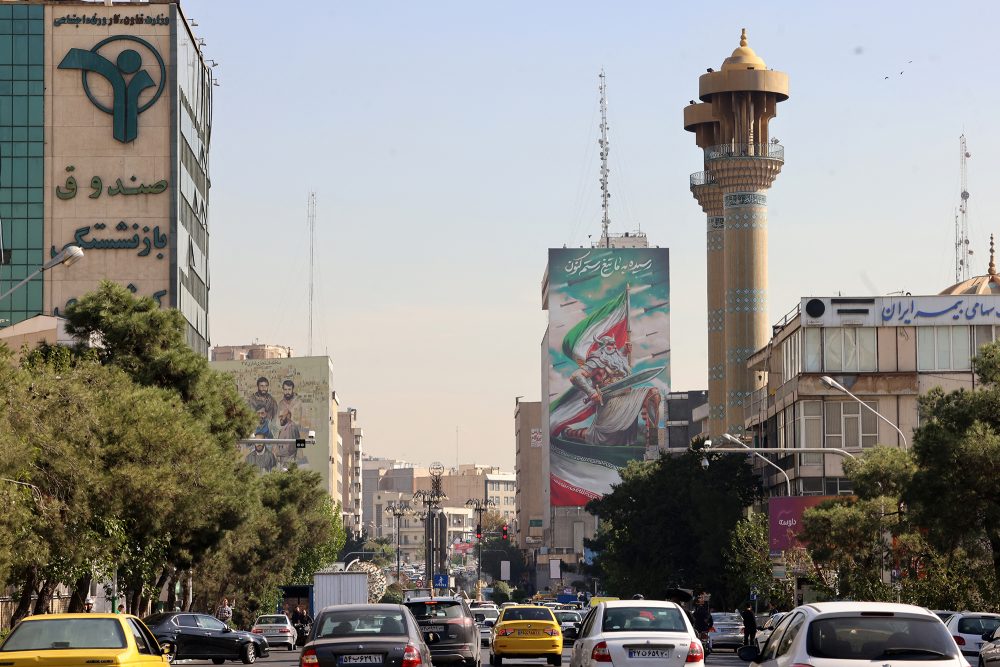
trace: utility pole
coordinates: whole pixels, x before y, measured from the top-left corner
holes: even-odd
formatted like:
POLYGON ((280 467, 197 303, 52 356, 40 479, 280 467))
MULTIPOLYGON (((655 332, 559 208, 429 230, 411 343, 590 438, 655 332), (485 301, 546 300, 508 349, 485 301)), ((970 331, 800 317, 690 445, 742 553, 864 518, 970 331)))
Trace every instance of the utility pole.
POLYGON ((481 578, 482 564, 482 538, 483 534, 482 525, 482 515, 497 505, 492 499, 484 497, 483 499, 475 498, 466 500, 466 506, 474 510, 477 514, 477 544, 478 548, 477 569, 477 594, 479 594, 481 578))
POLYGON ((405 501, 390 501, 385 508, 385 513, 395 517, 397 566, 396 571, 396 583, 399 584, 401 575, 401 555, 400 524, 401 516, 411 513, 411 508, 409 503, 405 501))

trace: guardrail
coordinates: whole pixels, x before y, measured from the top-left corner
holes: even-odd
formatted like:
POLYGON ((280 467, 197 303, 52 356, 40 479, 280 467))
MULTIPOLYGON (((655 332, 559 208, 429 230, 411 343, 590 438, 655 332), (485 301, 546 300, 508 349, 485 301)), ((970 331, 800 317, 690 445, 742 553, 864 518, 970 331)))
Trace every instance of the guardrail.
POLYGON ((690 187, 695 187, 699 186, 712 185, 716 183, 716 180, 713 174, 709 171, 699 171, 701 172, 696 172, 690 175, 690 187))
POLYGON ((784 162, 784 147, 778 143, 760 144, 744 144, 735 143, 712 146, 705 148, 705 160, 711 160, 737 158, 748 158, 771 159, 784 162))

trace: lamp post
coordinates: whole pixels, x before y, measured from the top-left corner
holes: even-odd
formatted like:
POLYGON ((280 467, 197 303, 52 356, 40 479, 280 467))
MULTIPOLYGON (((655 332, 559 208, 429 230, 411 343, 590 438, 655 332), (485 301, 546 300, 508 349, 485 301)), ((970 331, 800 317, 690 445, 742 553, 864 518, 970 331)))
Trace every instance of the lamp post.
POLYGON ((899 435, 902 441, 904 451, 908 451, 908 445, 905 437, 899 427, 851 392, 841 384, 833 379, 829 376, 823 375, 821 380, 825 385, 848 396, 853 399, 895 430, 899 435))
POLYGON ((431 480, 431 490, 422 489, 415 491, 412 497, 413 501, 422 503, 426 511, 425 526, 425 543, 426 557, 425 561, 426 573, 430 578, 433 586, 433 575, 438 564, 435 557, 436 545, 444 555, 444 538, 437 534, 438 530, 438 518, 442 512, 440 504, 443 500, 447 500, 447 495, 443 492, 442 481, 444 466, 438 462, 433 462, 429 468, 431 480))
POLYGON ((61 264, 69 266, 83 258, 84 252, 82 248, 76 245, 69 245, 64 248, 48 261, 14 286, 0 296, 0 300, 2 300, 43 272, 61 264))
MULTIPOLYGON (((834 448, 812 447, 790 448, 769 447, 767 448, 754 448, 749 451, 765 453, 793 454, 810 453, 831 454, 840 456, 844 458, 849 458, 853 459, 857 457, 846 450, 834 448)), ((721 447, 711 446, 711 440, 706 440, 706 445, 703 450, 706 453, 714 452, 733 453, 745 453, 749 448, 741 442, 741 448, 731 447, 721 447)), ((703 457, 701 466, 706 469, 710 466, 707 457, 703 457)))
POLYGON ((734 436, 728 433, 723 433, 721 437, 726 440, 742 447, 759 458, 772 467, 776 469, 784 476, 786 483, 787 495, 792 496, 790 479, 786 471, 782 468, 759 453, 754 449, 750 447, 734 436))
POLYGON ((480 588, 482 565, 482 515, 497 504, 490 498, 475 498, 466 500, 466 506, 474 510, 477 514, 477 542, 478 546, 477 569, 477 594, 480 588))
POLYGON ((400 523, 401 517, 406 514, 410 513, 411 509, 408 502, 400 500, 401 501, 390 501, 386 506, 384 511, 388 514, 395 517, 397 567, 396 570, 396 583, 400 584, 401 566, 401 554, 400 523))

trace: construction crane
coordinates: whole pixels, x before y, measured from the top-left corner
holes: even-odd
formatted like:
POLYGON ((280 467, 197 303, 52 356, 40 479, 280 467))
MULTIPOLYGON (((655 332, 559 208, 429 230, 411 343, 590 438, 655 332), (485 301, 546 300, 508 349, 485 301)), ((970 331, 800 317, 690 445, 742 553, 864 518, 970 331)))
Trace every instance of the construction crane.
POLYGON ((967 160, 972 156, 967 147, 966 139, 963 133, 960 137, 960 203, 955 218, 955 282, 959 283, 969 278, 968 258, 974 254, 970 247, 968 225, 968 202, 969 196, 967 178, 967 160))

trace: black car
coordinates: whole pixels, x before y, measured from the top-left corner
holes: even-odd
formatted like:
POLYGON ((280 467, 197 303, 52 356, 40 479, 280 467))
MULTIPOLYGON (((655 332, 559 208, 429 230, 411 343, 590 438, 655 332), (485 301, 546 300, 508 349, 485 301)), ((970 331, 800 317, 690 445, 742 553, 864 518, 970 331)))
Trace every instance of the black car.
POLYGON ((246 664, 254 663, 258 657, 268 657, 269 645, 263 636, 231 629, 226 624, 210 615, 184 612, 172 612, 153 614, 142 621, 151 630, 162 647, 168 648, 172 660, 196 659, 209 660, 216 664, 221 664, 228 660, 240 660, 246 664))
POLYGON ((435 665, 452 662, 463 662, 469 667, 475 667, 481 663, 481 637, 472 612, 464 598, 434 598, 422 597, 409 600, 403 603, 413 614, 419 624, 425 640, 431 652, 435 665))
POLYGON ((430 651, 424 641, 417 622, 406 607, 396 604, 357 604, 326 607, 318 613, 306 644, 302 648, 299 664, 320 667, 432 667, 430 651))

